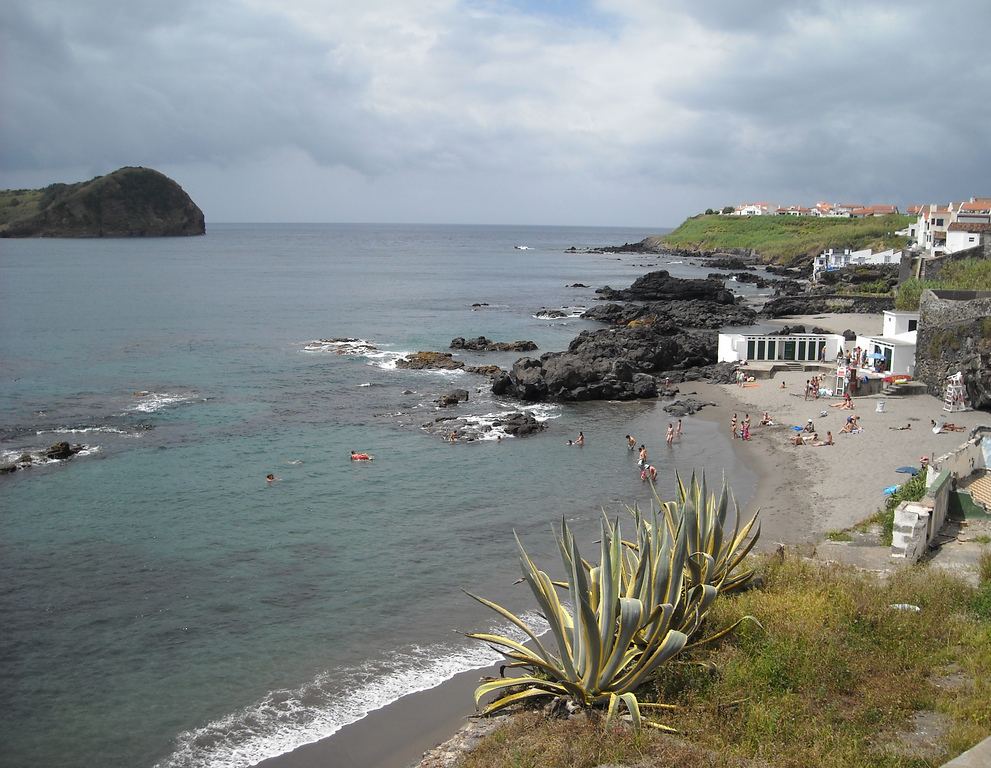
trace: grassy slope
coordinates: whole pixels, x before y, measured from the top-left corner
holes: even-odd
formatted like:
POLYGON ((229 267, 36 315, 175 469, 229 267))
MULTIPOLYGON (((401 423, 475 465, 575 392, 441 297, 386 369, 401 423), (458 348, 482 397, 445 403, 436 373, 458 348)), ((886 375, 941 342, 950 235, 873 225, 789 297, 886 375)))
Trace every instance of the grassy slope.
MULTIPOLYGON (((807 564, 797 560, 770 558, 763 563, 764 587, 716 601, 710 627, 726 626, 742 614, 757 617, 763 628, 749 623, 708 651, 695 651, 688 660, 663 666, 653 693, 641 691, 641 700, 656 698, 680 708, 648 715, 680 730, 679 738, 649 730, 637 734, 617 727, 605 734, 599 721, 550 719, 539 711, 520 714, 459 762, 459 768, 539 766, 546 768, 591 768, 605 763, 646 764, 659 767, 697 765, 737 768, 755 759, 780 768, 917 768, 940 765, 991 733, 991 581, 976 590, 937 569, 902 568, 886 582, 851 570, 807 564), (911 727, 913 712, 931 710, 943 717, 947 730, 929 740, 934 753, 922 758, 914 747, 900 752, 895 734, 911 727), (892 610, 897 602, 920 606, 920 612, 892 610), (691 663, 713 661, 716 673, 691 663)), ((991 554, 985 558, 983 578, 991 579, 991 554)))
POLYGON ((787 264, 805 262, 829 247, 849 247, 855 249, 870 247, 877 249, 900 248, 906 244, 906 238, 893 235, 896 230, 905 228, 911 221, 911 217, 899 215, 854 219, 782 216, 740 217, 732 216, 704 215, 688 219, 672 232, 661 239, 666 246, 684 249, 713 250, 723 248, 755 249, 765 261, 787 264))
POLYGON ((45 190, 40 189, 28 190, 0 190, 0 226, 16 219, 25 218, 32 216, 38 213, 40 209, 39 203, 45 190))

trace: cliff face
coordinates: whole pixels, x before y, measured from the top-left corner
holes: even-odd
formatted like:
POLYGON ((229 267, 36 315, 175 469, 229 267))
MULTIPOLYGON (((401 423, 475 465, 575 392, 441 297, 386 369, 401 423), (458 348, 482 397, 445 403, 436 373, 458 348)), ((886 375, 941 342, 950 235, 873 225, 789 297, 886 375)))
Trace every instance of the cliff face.
POLYGON ((205 233, 204 214, 177 183, 155 170, 137 167, 125 167, 106 175, 75 184, 54 184, 42 190, 36 206, 0 226, 0 237, 140 237, 201 235, 205 233))

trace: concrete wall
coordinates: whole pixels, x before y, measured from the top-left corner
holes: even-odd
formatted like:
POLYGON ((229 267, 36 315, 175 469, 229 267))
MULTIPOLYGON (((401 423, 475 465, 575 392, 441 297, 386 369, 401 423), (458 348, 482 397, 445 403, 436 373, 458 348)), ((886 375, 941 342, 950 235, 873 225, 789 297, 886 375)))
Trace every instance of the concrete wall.
POLYGON ((991 434, 985 433, 980 433, 954 450, 933 460, 931 467, 937 471, 947 470, 954 478, 966 478, 976 469, 982 469, 987 468, 986 459, 986 453, 991 441, 991 434))
POLYGON ((945 522, 949 504, 949 496, 954 479, 948 470, 944 469, 938 473, 921 500, 901 502, 895 511, 892 537, 891 556, 905 559, 915 563, 924 556, 945 522))

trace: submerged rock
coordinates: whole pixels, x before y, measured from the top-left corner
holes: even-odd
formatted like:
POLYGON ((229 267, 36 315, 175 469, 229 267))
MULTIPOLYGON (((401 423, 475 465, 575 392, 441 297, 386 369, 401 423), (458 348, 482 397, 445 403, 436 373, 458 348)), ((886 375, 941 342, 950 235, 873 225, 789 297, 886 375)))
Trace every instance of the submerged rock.
POLYGON ((83 450, 83 446, 78 444, 76 445, 71 445, 67 442, 64 441, 54 444, 44 451, 45 458, 60 460, 67 459, 83 450))
POLYGON ((535 417, 528 413, 520 412, 515 412, 507 416, 498 419, 492 422, 494 427, 502 427, 505 432, 515 437, 524 437, 544 430, 547 426, 542 422, 538 421, 535 417))
POLYGON ((418 370, 425 369, 435 369, 458 370, 463 369, 466 365, 461 361, 453 360, 453 354, 433 351, 419 351, 404 358, 400 358, 396 363, 397 368, 418 370))
POLYGON ((664 411, 676 417, 682 417, 695 414, 704 407, 718 405, 710 401, 701 401, 692 397, 686 398, 677 400, 663 407, 664 411))
POLYGON ((435 401, 439 407, 448 407, 456 405, 462 402, 468 401, 469 397, 468 391, 463 389, 456 389, 444 394, 443 394, 435 401))
POLYGON ((451 349, 464 349, 478 351, 511 351, 522 352, 533 351, 538 348, 535 342, 528 340, 520 340, 509 342, 493 342, 483 335, 473 339, 466 339, 462 337, 455 337, 450 344, 451 349))

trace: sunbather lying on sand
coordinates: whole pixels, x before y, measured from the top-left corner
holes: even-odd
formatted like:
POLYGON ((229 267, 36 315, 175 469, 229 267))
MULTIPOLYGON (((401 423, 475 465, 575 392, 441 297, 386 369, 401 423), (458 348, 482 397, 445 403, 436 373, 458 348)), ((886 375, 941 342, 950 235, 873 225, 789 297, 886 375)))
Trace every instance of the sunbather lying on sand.
POLYGON ((889 427, 890 430, 895 430, 900 431, 905 430, 909 430, 912 428, 910 423, 907 423, 906 425, 898 427, 889 427))

